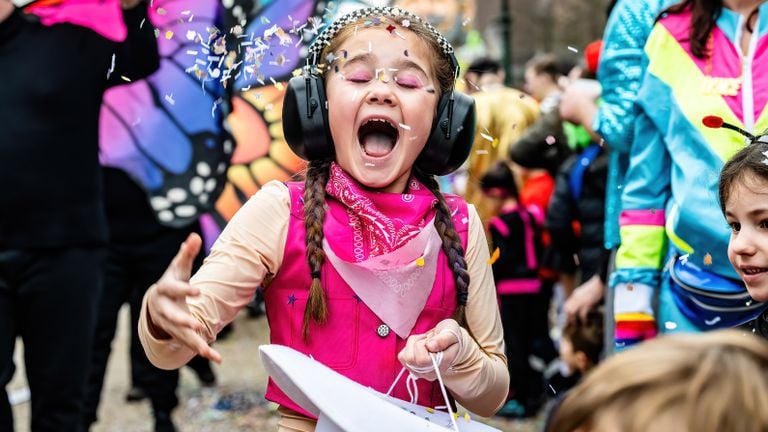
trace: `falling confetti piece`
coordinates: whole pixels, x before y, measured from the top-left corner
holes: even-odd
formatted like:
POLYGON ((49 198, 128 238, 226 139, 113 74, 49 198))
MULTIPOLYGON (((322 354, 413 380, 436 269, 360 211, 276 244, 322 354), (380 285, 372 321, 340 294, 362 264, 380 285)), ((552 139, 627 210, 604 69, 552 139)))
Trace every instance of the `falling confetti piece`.
POLYGON ((703 264, 707 266, 713 265, 712 264, 712 258, 711 254, 707 253, 706 253, 703 259, 703 264))
POLYGON ((464 415, 464 419, 466 422, 470 422, 470 417, 469 413, 465 413, 464 415))
POLYGON ((498 138, 494 138, 492 142, 492 147, 495 148, 498 146, 499 142, 500 142, 498 138))
POLYGON ((486 139, 487 141, 492 142, 494 141, 494 138, 491 136, 485 133, 483 133, 481 132, 480 134, 482 138, 486 139))
POLYGON ((425 265, 425 261, 423 257, 419 257, 415 262, 418 267, 423 267, 425 265))
POLYGON ((429 407, 425 407, 426 411, 430 413, 434 413, 436 411, 433 408, 429 407))
POLYGON ((671 321, 667 321, 664 325, 667 330, 673 330, 677 328, 678 327, 677 323, 671 321))
POLYGON ((768 158, 767 158, 763 160, 762 163, 766 165, 768 165, 768 158))
POLYGON ((575 48, 571 46, 568 46, 567 49, 575 53, 578 53, 578 49, 575 48))
POLYGON ((405 130, 410 131, 411 129, 411 127, 405 124, 399 123, 399 127, 405 130))
POLYGON ((164 97, 165 100, 172 105, 175 105, 175 99, 174 101, 173 96, 171 93, 170 95, 166 94, 164 97))
POLYGON ((493 265, 499 258, 500 256, 500 250, 498 246, 493 252, 489 259, 487 260, 487 264, 493 265))
POLYGON ((265 24, 270 24, 271 22, 267 17, 262 15, 261 18, 261 23, 267 25, 265 24))
POLYGON ((545 142, 549 145, 553 145, 556 143, 556 139, 554 136, 550 135, 545 138, 545 142))
POLYGON ((115 66, 115 54, 113 53, 111 60, 111 65, 107 73, 107 79, 109 79, 111 75, 114 70, 115 66))
POLYGON ((685 254, 679 257, 680 262, 684 265, 686 265, 689 257, 689 254, 685 254))
POLYGON ((410 21, 406 19, 404 19, 401 24, 403 27, 408 28, 410 25, 410 21))
POLYGON ((197 34, 194 30, 188 30, 185 35, 186 39, 190 41, 194 40, 197 34))
POLYGON ((174 32, 169 30, 165 32, 165 38, 169 40, 173 37, 174 32))
POLYGON ((162 16, 167 14, 167 10, 161 7, 158 7, 156 11, 158 15, 160 15, 162 16))
POLYGON ((462 22, 462 26, 466 26, 471 20, 470 18, 465 18, 462 22))
POLYGON ((474 152, 478 155, 485 155, 489 154, 489 151, 484 149, 479 149, 474 152))
POLYGON ((131 79, 127 77, 123 76, 121 76, 121 79, 127 82, 131 82, 131 79))

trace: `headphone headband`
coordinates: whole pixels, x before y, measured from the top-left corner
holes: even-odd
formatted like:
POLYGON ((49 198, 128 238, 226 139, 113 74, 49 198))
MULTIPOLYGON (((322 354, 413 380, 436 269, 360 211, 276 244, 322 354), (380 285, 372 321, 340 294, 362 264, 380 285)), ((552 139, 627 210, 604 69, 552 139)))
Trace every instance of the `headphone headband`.
POLYGON ((418 16, 410 12, 403 9, 392 7, 371 7, 354 10, 333 21, 326 29, 322 31, 309 47, 308 56, 308 60, 313 64, 317 64, 317 59, 341 29, 354 22, 366 17, 370 17, 374 18, 370 22, 366 21, 366 25, 379 25, 381 16, 389 18, 408 28, 407 22, 417 22, 427 28, 434 38, 440 47, 443 53, 450 62, 456 76, 458 76, 459 66, 454 54, 454 49, 445 37, 432 25, 418 16))

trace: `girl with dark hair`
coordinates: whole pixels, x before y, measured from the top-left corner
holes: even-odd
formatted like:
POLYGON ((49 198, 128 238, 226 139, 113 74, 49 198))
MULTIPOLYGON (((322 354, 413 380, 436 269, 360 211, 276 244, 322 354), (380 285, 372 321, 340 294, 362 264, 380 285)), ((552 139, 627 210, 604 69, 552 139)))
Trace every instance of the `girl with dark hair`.
POLYGON ((487 229, 490 236, 494 257, 492 266, 501 313, 509 372, 511 379, 508 400, 497 414, 504 417, 522 418, 535 416, 543 403, 544 395, 544 380, 542 374, 531 366, 530 357, 538 355, 541 347, 548 344, 554 352, 554 346, 548 334, 547 307, 549 297, 542 295, 542 281, 538 275, 542 252, 542 232, 543 214, 537 206, 527 206, 519 202, 518 192, 512 171, 506 162, 498 161, 480 178, 481 189, 494 215, 489 220, 487 229))
POLYGON ((622 348, 655 336, 659 332, 696 332, 738 325, 759 313, 759 306, 749 301, 749 295, 728 260, 728 231, 723 228, 722 217, 715 199, 719 172, 724 162, 745 146, 743 138, 737 134, 724 135, 705 126, 700 120, 711 113, 747 131, 767 129, 768 73, 760 65, 768 60, 768 50, 763 49, 768 40, 768 8, 763 0, 688 0, 667 10, 656 23, 645 46, 649 66, 636 100, 639 113, 635 125, 629 168, 624 182, 620 222, 621 244, 616 257, 616 269, 611 280, 615 292, 616 348, 622 348))
MULTIPOLYGON (((221 356, 208 346, 219 330, 250 302, 258 285, 263 287, 272 343, 293 347, 360 384, 403 399, 410 399, 406 381, 396 379, 403 366, 419 379, 416 403, 426 406, 445 405, 430 355, 443 352, 438 372, 451 396, 465 408, 487 417, 505 402, 509 379, 487 245, 482 225, 474 208, 455 196, 442 195, 433 176, 426 174, 421 156, 429 143, 441 95, 449 96, 453 105, 454 68, 451 47, 439 33, 416 16, 391 7, 359 10, 340 18, 318 37, 323 75, 306 76, 306 80, 319 79, 327 102, 314 105, 325 110, 333 154, 319 158, 310 154, 304 183, 269 183, 250 199, 223 232, 200 270, 190 279, 190 263, 200 245, 199 237, 190 235, 164 276, 146 294, 141 323, 142 342, 150 359, 161 368, 178 368, 196 353, 220 362, 221 356)), ((280 405, 280 430, 314 430, 313 417, 271 382, 265 397, 280 405)), ((286 135, 303 126, 285 124, 286 135)), ((317 137, 306 136, 305 148, 317 137)))
MULTIPOLYGON (((743 281, 752 299, 757 302, 768 302, 768 226, 768 142, 762 141, 760 136, 725 164, 720 174, 719 191, 719 200, 721 209, 731 229, 731 234, 728 246, 728 257, 736 272, 743 281)), ((763 337, 768 339, 768 308, 763 308, 763 312, 754 320, 747 323, 746 327, 763 337)))

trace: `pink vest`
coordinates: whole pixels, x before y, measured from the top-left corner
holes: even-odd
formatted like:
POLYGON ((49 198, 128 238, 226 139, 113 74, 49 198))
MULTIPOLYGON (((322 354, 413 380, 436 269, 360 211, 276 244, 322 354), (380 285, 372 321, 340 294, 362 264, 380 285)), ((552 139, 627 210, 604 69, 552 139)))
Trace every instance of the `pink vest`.
MULTIPOLYGON (((309 328, 309 340, 305 341, 302 336, 303 315, 311 281, 305 251, 305 229, 303 215, 303 183, 287 183, 291 199, 291 214, 282 265, 273 280, 264 291, 265 302, 272 343, 288 346, 306 354, 343 375, 367 387, 386 394, 402 367, 396 356, 405 345, 405 341, 387 328, 382 322, 356 295, 326 259, 321 278, 328 304, 329 314, 327 324, 320 326, 311 321, 309 328)), ((441 250, 435 281, 425 307, 410 334, 422 334, 433 328, 441 321, 452 316, 456 306, 455 283, 445 255, 441 250)), ((452 212, 455 227, 466 251, 468 223, 467 205, 461 198, 447 194, 446 199, 452 212)), ((417 404, 433 407, 445 404, 437 382, 418 380, 419 397, 417 404)), ((288 398, 270 378, 266 394, 267 399, 308 416, 314 417, 288 398)), ((391 395, 400 399, 411 400, 402 376, 391 395)), ((330 201, 328 205, 340 205, 334 201, 330 201)))

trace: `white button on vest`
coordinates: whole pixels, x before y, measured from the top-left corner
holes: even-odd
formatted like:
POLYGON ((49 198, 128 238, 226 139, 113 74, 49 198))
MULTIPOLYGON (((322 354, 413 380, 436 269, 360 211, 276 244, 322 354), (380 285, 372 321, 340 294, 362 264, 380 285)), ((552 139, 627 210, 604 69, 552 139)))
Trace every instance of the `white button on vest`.
POLYGON ((380 324, 382 325, 378 326, 377 331, 378 335, 383 338, 387 336, 390 332, 390 328, 385 324, 380 324))

